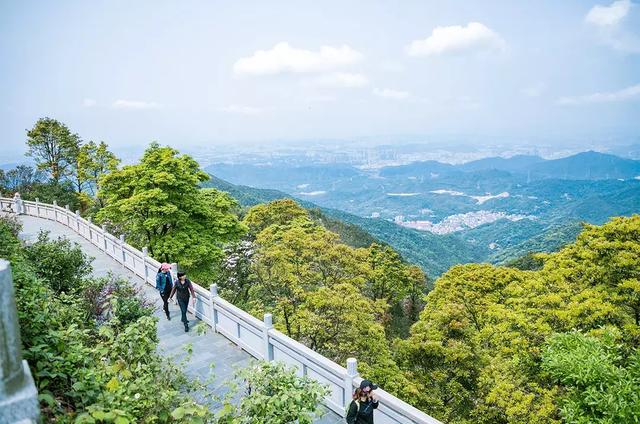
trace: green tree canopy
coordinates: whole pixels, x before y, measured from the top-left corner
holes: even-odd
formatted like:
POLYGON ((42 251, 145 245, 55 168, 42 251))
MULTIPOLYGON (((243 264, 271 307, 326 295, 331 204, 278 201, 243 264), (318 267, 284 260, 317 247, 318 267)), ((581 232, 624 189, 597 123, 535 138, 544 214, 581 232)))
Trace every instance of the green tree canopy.
POLYGON ((28 150, 27 155, 33 157, 39 170, 46 171, 51 177, 53 182, 57 183, 63 178, 69 175, 80 147, 81 141, 78 135, 73 133, 62 123, 54 119, 46 117, 38 120, 32 129, 27 131, 27 140, 28 150))
POLYGON ((640 422, 640 351, 633 349, 630 353, 621 348, 619 332, 607 329, 599 337, 589 336, 579 332, 552 335, 546 345, 543 356, 543 369, 556 381, 565 387, 564 399, 560 406, 563 419, 569 423, 605 423, 640 422))
POLYGON ((108 173, 116 170, 120 161, 113 153, 108 150, 107 144, 103 141, 97 144, 92 140, 79 148, 78 154, 76 160, 76 166, 77 178, 80 191, 84 188, 94 195, 99 189, 99 181, 100 177, 108 173))
POLYGON ((301 220, 311 223, 311 220, 307 211, 301 207, 293 199, 279 199, 266 204, 257 205, 250 209, 244 219, 252 234, 257 234, 266 228, 272 225, 288 225, 297 220, 301 220))
MULTIPOLYGON (((256 317, 267 311, 274 314, 276 327, 295 339, 337 362, 344 363, 349 356, 358 357, 363 374, 374 379, 392 393, 404 393, 410 386, 394 361, 385 325, 389 314, 389 302, 411 301, 407 295, 422 284, 426 285, 424 275, 418 268, 409 266, 390 248, 377 245, 367 248, 353 248, 342 243, 338 235, 327 230, 311 219, 306 211, 290 199, 284 199, 257 206, 248 211, 244 219, 251 232, 255 246, 250 265, 254 278, 248 292, 248 308, 256 317)), ((417 288, 414 293, 423 293, 417 288)))
POLYGON ((222 244, 236 240, 245 230, 234 212, 238 204, 230 196, 214 189, 200 190, 199 184, 208 179, 208 175, 200 170, 198 163, 188 155, 180 155, 177 150, 154 143, 145 152, 140 163, 123 167, 101 177, 98 181, 100 189, 98 196, 104 200, 105 206, 96 214, 97 220, 110 226, 113 231, 123 231, 130 243, 139 247, 147 246, 150 252, 156 259, 169 262, 178 262, 196 278, 203 280, 212 278, 216 261, 222 254, 222 244))
MULTIPOLYGON (((590 368, 589 354, 600 357, 593 340, 582 340, 577 336, 567 339, 550 339, 553 334, 581 330, 588 336, 601 337, 605 328, 613 329, 620 335, 617 355, 633 355, 638 346, 638 278, 640 271, 640 215, 626 218, 615 218, 603 226, 587 226, 575 242, 556 253, 541 255, 542 268, 536 271, 522 271, 518 269, 475 264, 454 267, 436 281, 435 288, 427 297, 426 305, 408 339, 397 342, 396 359, 408 380, 419 384, 411 402, 446 422, 511 423, 553 423, 565 419, 571 422, 593 422, 586 418, 572 419, 585 412, 585 404, 574 404, 577 397, 588 396, 612 403, 625 403, 625 393, 639 393, 636 378, 623 373, 621 384, 634 389, 626 392, 619 387, 610 390, 607 381, 597 376, 589 387, 577 385, 564 377, 578 370, 585 375, 606 368, 602 359, 600 368, 590 368), (543 347, 547 340, 552 340, 547 357, 547 373, 542 371, 543 347)), ((608 422, 627 422, 627 412, 612 412, 618 408, 602 405, 593 407, 611 414, 608 422)))

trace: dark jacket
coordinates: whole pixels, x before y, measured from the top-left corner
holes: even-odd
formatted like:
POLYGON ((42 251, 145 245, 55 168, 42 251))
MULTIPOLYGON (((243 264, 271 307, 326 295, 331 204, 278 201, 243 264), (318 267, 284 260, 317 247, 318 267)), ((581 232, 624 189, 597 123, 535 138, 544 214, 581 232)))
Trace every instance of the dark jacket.
POLYGON ((172 281, 172 277, 170 272, 168 273, 158 272, 156 276, 156 289, 161 293, 170 293, 173 286, 172 281))
POLYGON ((373 418, 374 411, 378 406, 378 401, 374 401, 370 400, 365 401, 353 400, 349 406, 348 412, 346 418, 348 424, 374 424, 374 416, 373 418))
POLYGON ((190 296, 190 292, 195 298, 195 294, 192 283, 189 279, 185 279, 185 283, 183 284, 180 283, 180 280, 176 280, 173 288, 171 294, 172 297, 175 292, 177 300, 189 301, 190 296))

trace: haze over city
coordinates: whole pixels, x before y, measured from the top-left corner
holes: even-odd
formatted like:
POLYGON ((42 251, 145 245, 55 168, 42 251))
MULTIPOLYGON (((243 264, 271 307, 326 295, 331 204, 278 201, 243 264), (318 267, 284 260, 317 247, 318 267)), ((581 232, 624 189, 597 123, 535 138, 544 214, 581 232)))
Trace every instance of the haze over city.
POLYGON ((269 149, 284 140, 296 142, 327 139, 349 141, 444 143, 453 135, 458 142, 472 145, 498 139, 500 143, 598 145, 634 143, 640 126, 640 8, 636 2, 620 1, 460 2, 409 1, 401 4, 378 2, 133 2, 4 2, 0 7, 0 89, 1 93, 0 136, 4 160, 24 152, 25 131, 38 117, 49 116, 61 120, 85 139, 106 140, 117 152, 131 147, 140 151, 152 140, 178 147, 250 144, 269 149))

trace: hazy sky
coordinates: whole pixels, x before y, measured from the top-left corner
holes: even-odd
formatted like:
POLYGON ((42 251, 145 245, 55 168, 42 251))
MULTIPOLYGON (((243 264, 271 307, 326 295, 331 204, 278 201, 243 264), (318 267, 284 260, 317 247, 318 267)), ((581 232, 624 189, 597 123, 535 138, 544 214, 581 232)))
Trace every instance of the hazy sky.
POLYGON ((0 5, 0 144, 5 151, 22 151, 26 131, 38 117, 49 116, 61 120, 85 139, 105 140, 116 148, 146 144, 152 140, 174 145, 287 139, 342 138, 388 134, 463 134, 535 136, 636 137, 640 132, 640 3, 624 0, 600 3, 591 1, 368 1, 22 1, 3 1, 0 5))

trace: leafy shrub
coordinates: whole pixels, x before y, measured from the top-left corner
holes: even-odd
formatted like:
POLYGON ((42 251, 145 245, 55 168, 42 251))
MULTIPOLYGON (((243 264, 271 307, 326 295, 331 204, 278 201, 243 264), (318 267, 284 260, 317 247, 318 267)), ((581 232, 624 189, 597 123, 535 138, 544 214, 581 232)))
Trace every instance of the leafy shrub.
POLYGON ((67 238, 59 238, 55 240, 49 239, 48 232, 41 231, 38 236, 37 241, 30 245, 25 247, 24 254, 31 264, 37 276, 46 281, 55 292, 67 292, 82 288, 82 280, 90 274, 92 259, 86 255, 78 244, 72 244, 67 238))
POLYGON ((17 304, 22 336, 24 357, 29 361, 39 393, 44 421, 64 423, 76 422, 101 423, 174 422, 170 415, 175 408, 187 403, 184 394, 188 390, 186 377, 178 368, 157 353, 156 320, 142 302, 128 297, 136 290, 121 282, 116 283, 110 299, 121 297, 123 301, 117 301, 114 315, 100 326, 88 314, 86 289, 108 286, 108 282, 82 280, 81 276, 91 271, 88 261, 79 248, 64 240, 50 241, 43 234, 35 246, 21 248, 12 259, 17 304), (58 291, 58 281, 65 281, 68 292, 58 291), (64 274, 66 279, 60 280, 61 272, 77 271, 79 275, 64 274), (60 263, 68 263, 68 267, 61 267, 60 263))
POLYGON ((242 381, 245 386, 245 393, 235 406, 231 400, 235 394, 234 389, 229 393, 223 407, 217 415, 218 424, 237 424, 288 423, 311 424, 318 411, 318 403, 328 394, 328 390, 317 382, 306 377, 299 377, 294 368, 286 368, 285 364, 278 362, 266 362, 262 361, 240 370, 236 374, 236 378, 242 381))
POLYGON ((564 386, 566 391, 561 409, 561 414, 567 423, 608 423, 639 422, 640 415, 640 351, 636 350, 625 359, 613 331, 605 331, 602 337, 598 338, 575 332, 555 335, 550 338, 544 351, 543 360, 543 368, 556 381, 564 386))
POLYGON ((180 366, 158 355, 157 319, 151 315, 153 308, 129 282, 110 278, 89 280, 81 278, 92 271, 87 258, 66 240, 51 241, 42 233, 34 246, 21 248, 15 235, 4 222, 0 222, 0 234, 17 246, 12 262, 25 359, 29 361, 39 393, 44 422, 71 423, 176 423, 199 424, 216 421, 221 424, 260 423, 309 423, 318 403, 327 391, 311 379, 297 377, 294 370, 286 370, 282 364, 261 363, 240 372, 236 378, 243 381, 230 381, 225 385, 236 388, 243 384, 251 389, 236 406, 232 402, 233 396, 222 399, 210 392, 202 382, 187 379, 180 366), (66 292, 47 278, 60 279, 61 272, 72 269, 80 273, 76 276, 65 274, 66 292), (225 403, 225 408, 215 418, 208 408, 210 402, 225 403), (207 401, 202 404, 195 402, 195 398, 207 401))
POLYGON ((20 243, 17 237, 21 229, 21 223, 16 217, 10 216, 0 216, 0 258, 9 258, 15 253, 20 245, 20 243))
POLYGON ((155 309, 153 302, 146 298, 142 290, 123 279, 118 279, 111 276, 99 279, 90 280, 84 283, 82 295, 86 303, 86 308, 90 316, 99 324, 103 323, 112 319, 117 319, 119 326, 123 327, 135 321, 144 316, 150 316, 155 309))

